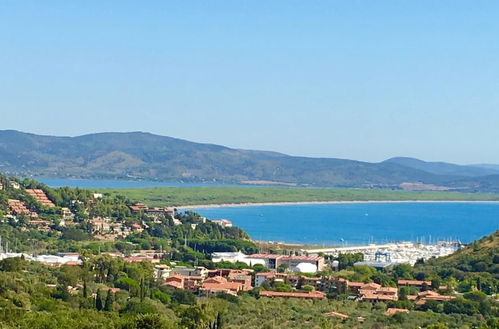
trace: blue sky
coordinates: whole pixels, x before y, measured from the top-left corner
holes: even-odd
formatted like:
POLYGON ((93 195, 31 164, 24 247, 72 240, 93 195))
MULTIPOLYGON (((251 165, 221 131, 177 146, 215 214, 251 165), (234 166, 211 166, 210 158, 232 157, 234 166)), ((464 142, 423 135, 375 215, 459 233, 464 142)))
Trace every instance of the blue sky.
POLYGON ((202 142, 214 143, 241 148, 273 150, 296 155, 349 158, 370 161, 379 161, 394 156, 413 156, 428 160, 442 160, 460 163, 499 163, 499 26, 497 1, 127 1, 33 1, 5 0, 0 2, 0 129, 14 129, 43 134, 71 136, 102 131, 144 131, 202 142))

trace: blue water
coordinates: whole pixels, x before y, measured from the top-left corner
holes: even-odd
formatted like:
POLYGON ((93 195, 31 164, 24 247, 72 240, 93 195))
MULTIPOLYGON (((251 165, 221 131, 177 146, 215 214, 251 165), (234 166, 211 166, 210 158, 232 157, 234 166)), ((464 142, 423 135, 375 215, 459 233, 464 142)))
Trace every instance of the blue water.
POLYGON ((163 186, 174 187, 189 187, 212 186, 250 186, 246 185, 228 185, 201 183, 189 183, 167 182, 138 181, 110 180, 101 180, 79 179, 69 179, 47 178, 35 178, 48 186, 56 188, 65 186, 75 188, 77 187, 82 188, 129 188, 152 187, 159 187, 163 186))
POLYGON ((444 239, 451 239, 470 242, 499 229, 499 203, 360 203, 353 204, 287 205, 215 208, 193 209, 209 219, 226 218, 245 230, 254 240, 279 241, 294 243, 309 243, 331 245, 354 245, 370 243, 381 243, 397 241, 422 241, 426 243, 444 239))

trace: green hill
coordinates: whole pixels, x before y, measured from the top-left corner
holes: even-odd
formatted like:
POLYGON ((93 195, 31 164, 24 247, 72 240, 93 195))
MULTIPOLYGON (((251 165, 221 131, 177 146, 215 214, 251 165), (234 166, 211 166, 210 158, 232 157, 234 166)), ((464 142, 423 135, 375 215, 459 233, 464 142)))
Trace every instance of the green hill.
POLYGON ((481 172, 485 176, 447 175, 434 173, 390 161, 378 163, 372 163, 341 159, 296 157, 274 152, 233 149, 217 145, 195 143, 183 140, 140 132, 122 133, 103 133, 72 137, 43 136, 8 130, 0 131, 0 171, 10 175, 69 178, 116 179, 137 179, 184 182, 206 182, 231 183, 252 182, 314 186, 400 189, 400 183, 412 183, 407 186, 425 189, 447 189, 472 192, 499 192, 499 175, 488 175, 494 170, 477 168, 473 169, 475 174, 481 172))

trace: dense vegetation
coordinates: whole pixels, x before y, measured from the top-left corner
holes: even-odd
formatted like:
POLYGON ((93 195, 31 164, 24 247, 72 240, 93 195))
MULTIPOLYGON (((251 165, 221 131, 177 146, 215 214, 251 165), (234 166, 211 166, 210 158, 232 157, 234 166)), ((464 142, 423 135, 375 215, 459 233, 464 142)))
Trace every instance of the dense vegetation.
POLYGON ((213 266, 208 258, 210 252, 214 249, 229 251, 243 250, 247 252, 256 252, 257 248, 249 239, 246 233, 237 227, 222 227, 210 221, 205 221, 195 212, 176 213, 175 218, 181 221, 182 225, 175 225, 169 217, 151 218, 142 213, 133 213, 128 206, 133 202, 122 196, 116 196, 101 198, 93 198, 93 194, 89 190, 65 188, 53 189, 33 180, 9 180, 0 174, 0 183, 5 187, 0 192, 0 217, 8 212, 7 199, 19 199, 43 219, 47 220, 51 223, 49 231, 42 231, 29 226, 29 216, 17 215, 15 220, 11 219, 0 221, 0 236, 4 242, 9 242, 9 249, 15 252, 47 253, 64 252, 81 252, 85 251, 95 254, 106 251, 119 251, 129 254, 135 250, 152 249, 159 250, 170 255, 177 261, 195 261, 209 267, 213 266), (132 233, 124 239, 95 239, 92 235, 93 230, 87 219, 94 217, 108 217, 111 222, 122 223, 122 227, 129 227, 136 223, 146 228, 141 232, 132 233), (42 188, 57 207, 51 208, 42 206, 26 193, 24 188, 42 188), (68 207, 75 215, 71 226, 62 226, 60 222, 61 207, 68 207), (23 188, 17 189, 12 187, 11 181, 19 184, 23 188))
POLYGON ((303 185, 366 188, 399 188, 402 182, 420 182, 460 189, 472 192, 478 191, 499 192, 499 174, 490 175, 493 171, 474 167, 474 172, 482 169, 483 173, 480 177, 469 176, 462 170, 456 175, 434 173, 391 161, 372 163, 340 159, 295 157, 273 152, 239 150, 216 145, 194 143, 183 140, 144 133, 110 133, 94 134, 76 137, 63 137, 41 136, 13 131, 0 131, 0 167, 9 174, 21 176, 35 176, 126 179, 142 179, 167 181, 237 183, 244 181, 268 181, 303 185))
POLYGON ((269 187, 255 187, 251 188, 245 187, 153 187, 149 188, 134 188, 100 189, 101 192, 113 195, 123 195, 130 199, 136 200, 153 205, 162 205, 167 204, 176 206, 214 204, 231 204, 254 203, 287 202, 345 201, 384 201, 388 200, 399 201, 410 201, 414 200, 423 201, 499 201, 499 194, 466 193, 452 192, 412 192, 381 190, 336 189, 269 187))
MULTIPOLYGON (((374 305, 349 301, 339 296, 320 301, 255 298, 252 292, 242 294, 236 298, 225 295, 210 298, 198 299, 191 292, 164 288, 153 277, 151 264, 146 262, 131 264, 106 256, 94 256, 85 258, 83 266, 63 266, 59 268, 52 268, 18 258, 0 261, 0 287, 1 305, 0 320, 3 328, 180 328, 198 329, 225 328, 336 328, 340 327, 375 328, 414 328, 418 326, 428 328, 437 323, 446 325, 439 328, 495 328, 494 315, 497 311, 492 309, 491 301, 486 308, 483 300, 478 303, 477 298, 482 298, 480 294, 469 294, 455 302, 441 304, 443 309, 428 312, 421 308, 415 309, 410 314, 400 314, 390 317, 382 315, 387 306, 412 307, 406 300, 389 304, 381 303, 374 305), (351 317, 344 321, 337 319, 327 319, 323 314, 333 310, 347 314, 351 317), (112 292, 108 287, 120 287, 118 292, 112 292), (362 324, 357 321, 357 317, 366 318, 362 324), (483 303, 481 308, 474 307, 483 303)), ((351 271, 368 280, 375 272, 368 274, 369 270, 361 268, 351 271)), ((394 270, 400 276, 404 271, 394 270)))
MULTIPOLYGON (((87 190, 64 188, 52 189, 33 180, 18 180, 0 175, 0 235, 3 249, 9 241, 8 250, 32 253, 54 253, 60 251, 75 251, 80 253, 81 265, 48 266, 19 257, 0 260, 0 328, 121 328, 125 329, 156 328, 184 329, 281 328, 498 328, 498 306, 496 300, 499 289, 499 231, 472 244, 448 257, 417 262, 416 266, 400 265, 382 270, 352 265, 363 257, 358 254, 340 255, 340 271, 334 273, 328 270, 315 274, 327 279, 345 278, 351 281, 374 282, 387 286, 395 286, 399 279, 429 280, 431 284, 421 288, 456 295, 455 299, 442 302, 429 301, 422 305, 417 305, 406 298, 418 292, 416 288, 399 288, 399 301, 372 304, 348 300, 349 292, 344 285, 331 286, 326 292, 329 299, 319 301, 258 298, 261 287, 233 296, 222 294, 210 298, 198 297, 194 292, 164 287, 156 276, 151 261, 126 262, 123 258, 102 254, 106 251, 120 251, 127 255, 142 249, 161 251, 160 262, 167 265, 180 264, 188 266, 202 265, 208 268, 249 268, 246 264, 212 263, 209 254, 213 251, 232 251, 257 252, 258 248, 248 238, 245 232, 235 227, 224 228, 191 212, 174 214, 181 223, 176 225, 169 217, 150 218, 141 212, 133 213, 127 205, 137 200, 112 193, 101 198, 87 190), (87 220, 94 216, 108 217, 126 227, 136 224, 144 225, 144 230, 113 240, 98 240, 87 220), (29 218, 22 215, 8 216, 7 199, 19 199, 42 218, 50 222, 50 229, 44 232, 28 225, 29 218), (44 207, 25 192, 24 188, 42 188, 56 207, 44 207), (61 207, 68 207, 74 214, 73 225, 69 227, 60 225, 61 207), (408 308, 411 313, 388 316, 383 314, 387 307, 408 308), (343 312, 350 317, 346 320, 328 318, 323 314, 331 311, 343 312), (358 317, 364 318, 364 322, 358 322, 358 317)), ((278 291, 292 291, 292 287, 282 282, 267 283, 263 288, 278 291)), ((261 264, 251 267, 255 272, 268 271, 261 264)), ((310 286, 296 288, 307 292, 310 286)))

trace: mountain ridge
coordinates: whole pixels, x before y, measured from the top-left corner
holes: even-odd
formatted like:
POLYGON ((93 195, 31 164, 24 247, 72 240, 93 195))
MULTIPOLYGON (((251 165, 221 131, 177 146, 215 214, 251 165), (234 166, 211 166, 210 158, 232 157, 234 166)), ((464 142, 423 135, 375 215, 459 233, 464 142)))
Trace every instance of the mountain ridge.
MULTIPOLYGON (((0 171, 13 175, 67 178, 145 179, 151 180, 196 182, 239 183, 246 181, 265 181, 307 186, 326 186, 339 187, 400 189, 402 183, 421 183, 429 189, 435 186, 450 190, 479 191, 499 191, 499 176, 490 168, 471 168, 475 175, 456 174, 451 170, 445 174, 419 165, 402 164, 392 159, 378 163, 373 163, 354 160, 331 158, 313 158, 287 155, 279 152, 237 149, 215 144, 193 142, 172 137, 157 135, 145 132, 108 132, 88 134, 74 137, 39 135, 12 130, 0 130, 0 171), (486 174, 478 175, 479 170, 486 174)), ((461 168, 463 166, 448 164, 461 168)))

